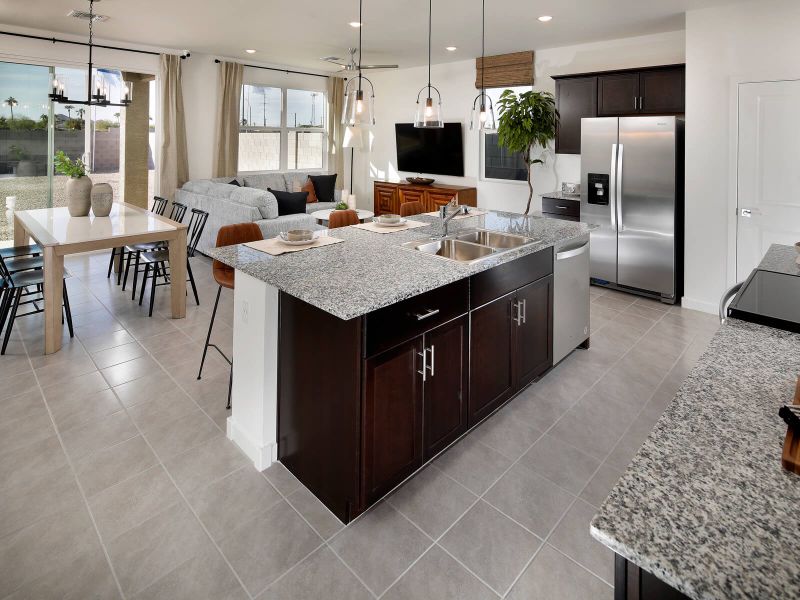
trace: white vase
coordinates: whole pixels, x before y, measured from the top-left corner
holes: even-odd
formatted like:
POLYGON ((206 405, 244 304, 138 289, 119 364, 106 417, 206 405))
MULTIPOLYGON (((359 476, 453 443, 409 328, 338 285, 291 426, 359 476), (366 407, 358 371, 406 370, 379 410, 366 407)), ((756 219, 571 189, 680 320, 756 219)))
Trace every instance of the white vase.
POLYGON ((113 190, 109 183, 98 183, 91 187, 91 210, 96 217, 107 217, 111 211, 113 203, 113 190))
POLYGON ((79 178, 69 178, 66 185, 67 199, 67 206, 70 215, 74 217, 82 217, 88 215, 91 207, 91 197, 92 183, 90 178, 85 175, 79 178))

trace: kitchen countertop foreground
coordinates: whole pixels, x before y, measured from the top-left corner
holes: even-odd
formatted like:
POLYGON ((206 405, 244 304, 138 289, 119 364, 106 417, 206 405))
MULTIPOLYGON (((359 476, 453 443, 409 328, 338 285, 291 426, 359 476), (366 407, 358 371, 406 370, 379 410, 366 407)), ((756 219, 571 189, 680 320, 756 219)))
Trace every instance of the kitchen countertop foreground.
POLYGON ((795 261, 800 256, 793 246, 772 244, 759 265, 757 269, 787 274, 800 276, 800 265, 795 261))
POLYGON ((213 249, 208 253, 211 257, 342 319, 348 320, 408 298, 437 288, 515 259, 544 249, 588 233, 592 227, 586 224, 546 218, 536 215, 526 217, 520 214, 491 211, 485 215, 449 221, 449 232, 478 227, 533 237, 539 242, 468 265, 400 247, 402 243, 428 238, 440 232, 439 218, 415 214, 414 220, 430 222, 428 226, 396 233, 381 234, 350 227, 331 230, 329 236, 345 239, 345 243, 274 257, 241 245, 213 249))

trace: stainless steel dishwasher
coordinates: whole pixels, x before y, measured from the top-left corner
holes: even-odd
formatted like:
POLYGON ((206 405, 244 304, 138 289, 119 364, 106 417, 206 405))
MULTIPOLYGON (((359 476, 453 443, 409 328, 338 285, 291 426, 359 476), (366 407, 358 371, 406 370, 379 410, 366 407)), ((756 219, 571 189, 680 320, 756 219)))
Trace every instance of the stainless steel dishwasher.
POLYGON ((590 291, 590 257, 589 250, 590 238, 588 234, 579 238, 566 241, 556 245, 554 255, 554 300, 553 315, 554 321, 553 364, 557 364, 577 347, 588 342, 590 331, 590 291))

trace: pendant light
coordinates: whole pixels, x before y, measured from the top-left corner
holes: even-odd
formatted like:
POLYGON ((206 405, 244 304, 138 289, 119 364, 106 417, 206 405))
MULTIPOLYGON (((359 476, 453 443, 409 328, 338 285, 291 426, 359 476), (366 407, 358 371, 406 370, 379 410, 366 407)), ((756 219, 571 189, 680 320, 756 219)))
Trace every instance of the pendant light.
POLYGON ((481 90, 474 100, 472 106, 470 122, 470 130, 472 130, 477 126, 479 130, 494 130, 496 127, 492 100, 486 93, 484 82, 485 64, 485 0, 482 0, 482 41, 481 64, 481 90), (476 120, 476 107, 478 111, 476 120))
POLYGON ((432 0, 429 0, 428 62, 428 83, 419 92, 417 96, 416 107, 416 114, 414 123, 414 127, 419 128, 443 128, 444 126, 441 115, 441 95, 439 91, 436 87, 431 85, 431 47, 432 25, 432 0), (420 97, 424 91, 428 91, 424 105, 420 103, 420 97), (432 91, 436 92, 437 99, 435 104, 432 95, 432 91))
POLYGON ((358 68, 358 75, 348 80, 344 90, 345 99, 342 120, 342 124, 351 127, 368 127, 375 124, 374 113, 374 88, 372 82, 367 78, 363 76, 361 67, 363 19, 362 20, 363 0, 359 0, 359 21, 362 25, 359 27, 358 68), (365 99, 364 83, 369 85, 369 96, 365 99), (353 84, 357 81, 357 87, 353 84))

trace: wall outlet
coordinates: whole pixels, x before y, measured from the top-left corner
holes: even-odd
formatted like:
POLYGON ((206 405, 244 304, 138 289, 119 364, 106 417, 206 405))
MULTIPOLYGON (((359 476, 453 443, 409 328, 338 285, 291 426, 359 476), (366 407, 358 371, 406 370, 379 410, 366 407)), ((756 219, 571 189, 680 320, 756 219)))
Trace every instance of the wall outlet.
POLYGON ((241 314, 241 318, 243 323, 248 323, 249 313, 249 305, 248 301, 243 301, 242 303, 241 314))

